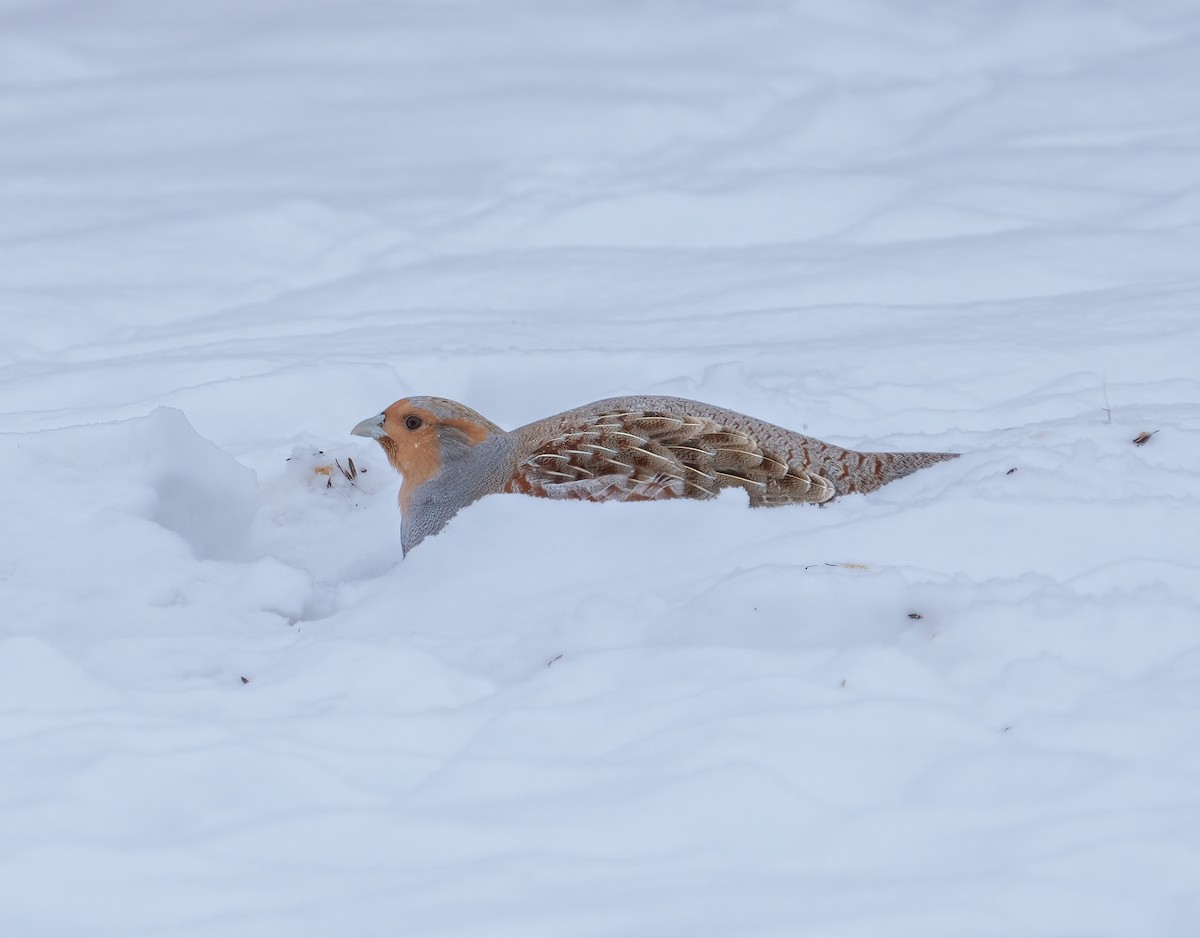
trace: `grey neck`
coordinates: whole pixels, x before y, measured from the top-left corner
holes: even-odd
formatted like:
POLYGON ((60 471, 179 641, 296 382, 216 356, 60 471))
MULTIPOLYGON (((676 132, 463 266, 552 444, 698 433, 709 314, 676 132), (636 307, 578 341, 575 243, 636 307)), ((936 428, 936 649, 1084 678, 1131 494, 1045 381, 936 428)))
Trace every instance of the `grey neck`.
POLYGON ((494 433, 481 443, 461 450, 442 447, 443 461, 438 475, 421 486, 413 494, 402 522, 401 543, 405 554, 425 538, 439 533, 458 511, 487 495, 500 491, 505 480, 513 471, 515 459, 514 444, 507 433, 494 433))

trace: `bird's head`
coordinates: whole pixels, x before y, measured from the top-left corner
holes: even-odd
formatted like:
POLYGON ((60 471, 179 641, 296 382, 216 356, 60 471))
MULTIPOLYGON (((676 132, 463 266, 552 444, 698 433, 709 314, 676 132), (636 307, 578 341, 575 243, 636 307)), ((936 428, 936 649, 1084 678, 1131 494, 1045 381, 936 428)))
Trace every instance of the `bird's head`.
POLYGON ((474 448, 495 433, 504 433, 502 429, 473 410, 457 402, 437 397, 412 397, 396 401, 381 413, 360 423, 353 428, 351 434, 375 439, 383 448, 390 463, 404 477, 400 493, 400 503, 403 510, 417 489, 472 452, 474 448))

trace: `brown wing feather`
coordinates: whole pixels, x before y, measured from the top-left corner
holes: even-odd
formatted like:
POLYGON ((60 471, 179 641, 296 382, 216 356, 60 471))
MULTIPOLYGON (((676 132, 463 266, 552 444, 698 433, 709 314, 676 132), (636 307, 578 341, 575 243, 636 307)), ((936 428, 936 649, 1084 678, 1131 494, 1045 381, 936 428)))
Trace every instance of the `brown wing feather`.
POLYGON ((821 503, 835 496, 833 483, 801 466, 790 465, 782 455, 766 451, 751 435, 708 418, 640 411, 590 413, 545 442, 521 463, 506 489, 544 497, 631 501, 687 497, 705 499, 714 497, 720 489, 736 485, 748 491, 751 505, 762 506, 800 502, 821 503))

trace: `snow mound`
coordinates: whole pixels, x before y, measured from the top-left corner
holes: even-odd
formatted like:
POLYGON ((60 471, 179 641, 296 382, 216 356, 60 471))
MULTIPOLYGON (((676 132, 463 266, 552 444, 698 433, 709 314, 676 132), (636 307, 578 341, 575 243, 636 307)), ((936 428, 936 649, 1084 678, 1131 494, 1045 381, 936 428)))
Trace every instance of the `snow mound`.
POLYGON ((130 458, 146 465, 148 483, 156 495, 149 519, 182 537, 198 557, 204 559, 233 559, 243 552, 259 502, 257 475, 196 433, 179 410, 160 407, 139 424, 135 438, 140 445, 130 458))

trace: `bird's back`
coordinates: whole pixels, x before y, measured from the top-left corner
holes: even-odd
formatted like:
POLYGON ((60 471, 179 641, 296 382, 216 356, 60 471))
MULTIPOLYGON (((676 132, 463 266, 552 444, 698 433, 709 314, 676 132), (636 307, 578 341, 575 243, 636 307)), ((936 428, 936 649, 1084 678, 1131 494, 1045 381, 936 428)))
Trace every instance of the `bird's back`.
POLYGON ((804 502, 823 502, 842 494, 867 491, 956 455, 944 453, 864 453, 846 449, 722 407, 674 397, 638 395, 601 400, 532 423, 510 432, 518 455, 517 470, 506 490, 551 497, 597 500, 639 500, 680 497, 710 498, 720 489, 735 485, 747 490, 752 505, 765 506, 804 502))

